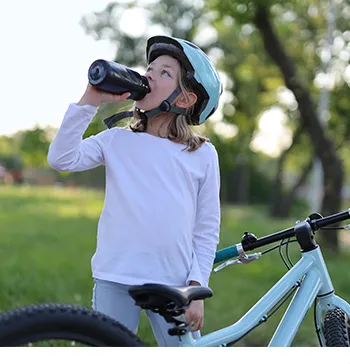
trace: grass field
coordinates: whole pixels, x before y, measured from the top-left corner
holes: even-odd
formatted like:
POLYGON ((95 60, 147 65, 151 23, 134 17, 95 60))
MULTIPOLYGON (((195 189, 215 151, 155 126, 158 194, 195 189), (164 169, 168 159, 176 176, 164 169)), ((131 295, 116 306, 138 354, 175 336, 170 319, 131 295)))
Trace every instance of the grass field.
MULTIPOLYGON (((90 260, 95 248, 96 228, 103 201, 103 192, 73 189, 20 187, 0 186, 0 290, 0 310, 5 310, 22 305, 43 302, 55 302, 72 303, 90 307, 92 286, 90 260)), ((235 322, 277 281, 286 270, 276 250, 251 264, 228 267, 219 273, 213 274, 210 285, 214 292, 214 297, 205 302, 206 312, 203 334, 223 327, 235 322)), ((264 208, 235 206, 223 208, 220 248, 239 242, 244 231, 252 232, 259 237, 292 226, 296 219, 302 219, 307 216, 296 216, 287 220, 279 221, 268 219, 264 208)), ((345 251, 337 256, 326 254, 325 257, 337 294, 350 302, 350 253, 345 251)), ((286 306, 283 306, 268 322, 262 325, 236 344, 236 346, 265 346, 271 337, 286 306)), ((318 346, 317 339, 314 330, 312 312, 309 312, 292 346, 318 346)), ((149 345, 156 345, 146 317, 142 316, 139 331, 140 337, 149 345)), ((299 256, 298 248, 295 244, 291 249, 292 259, 295 263, 299 256)))

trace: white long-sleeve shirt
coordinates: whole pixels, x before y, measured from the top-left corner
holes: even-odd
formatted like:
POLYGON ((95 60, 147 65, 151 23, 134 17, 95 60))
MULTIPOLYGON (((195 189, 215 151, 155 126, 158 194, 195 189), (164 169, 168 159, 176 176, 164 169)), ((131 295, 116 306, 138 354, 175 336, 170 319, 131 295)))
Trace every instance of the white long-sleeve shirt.
POLYGON ((117 127, 107 130, 83 140, 82 137, 98 108, 89 105, 81 106, 70 104, 55 138, 49 148, 48 161, 52 168, 62 171, 83 171, 105 164, 106 170, 106 184, 104 206, 98 223, 97 248, 91 262, 93 277, 123 284, 133 284, 156 283, 178 286, 188 284, 192 279, 207 287, 219 238, 220 214, 219 191, 219 170, 216 150, 211 143, 206 143, 194 152, 184 151, 185 146, 147 133, 138 133, 117 127))

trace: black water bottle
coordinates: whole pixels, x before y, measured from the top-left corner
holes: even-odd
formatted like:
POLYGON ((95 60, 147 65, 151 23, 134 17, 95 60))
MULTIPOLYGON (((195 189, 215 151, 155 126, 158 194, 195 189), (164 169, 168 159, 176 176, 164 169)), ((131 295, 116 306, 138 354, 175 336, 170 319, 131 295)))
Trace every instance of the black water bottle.
POLYGON ((130 92, 131 94, 128 98, 136 101, 140 100, 146 96, 146 94, 150 92, 148 81, 146 77, 141 75, 137 72, 115 62, 100 59, 93 62, 89 68, 88 73, 88 78, 91 85, 100 90, 109 93, 121 95, 126 92, 130 92))

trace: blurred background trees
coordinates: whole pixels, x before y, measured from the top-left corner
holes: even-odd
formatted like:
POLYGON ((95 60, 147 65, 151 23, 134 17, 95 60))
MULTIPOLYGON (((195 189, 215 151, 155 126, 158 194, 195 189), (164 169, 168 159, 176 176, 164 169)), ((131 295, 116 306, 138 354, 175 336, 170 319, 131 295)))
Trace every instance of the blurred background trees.
MULTIPOLYGON (((220 71, 225 88, 220 108, 207 123, 197 129, 210 136, 219 153, 221 170, 223 203, 248 204, 266 204, 272 217, 287 217, 300 207, 309 212, 315 188, 312 165, 322 165, 319 213, 330 214, 339 211, 347 195, 347 185, 350 166, 347 151, 349 147, 350 125, 349 87, 350 83, 350 31, 349 26, 350 6, 348 1, 262 0, 241 1, 227 0, 190 1, 186 0, 133 0, 113 1, 102 11, 85 15, 80 22, 86 33, 97 39, 109 39, 115 46, 115 60, 143 73, 146 65, 145 46, 148 37, 157 34, 166 34, 193 41, 206 51, 220 71), (270 139, 269 133, 276 130, 280 132, 277 142, 270 139)), ((52 130, 36 129, 0 139, 0 156, 16 155, 25 167, 44 167, 47 148, 52 137, 52 130)), ((102 105, 86 133, 85 138, 104 129, 103 119, 121 109, 129 109, 132 105, 131 101, 118 105, 102 105)), ((104 187, 103 169, 74 175, 57 175, 60 181, 68 181, 99 187, 104 187)), ((336 232, 328 232, 327 240, 336 248, 338 244, 336 232)))

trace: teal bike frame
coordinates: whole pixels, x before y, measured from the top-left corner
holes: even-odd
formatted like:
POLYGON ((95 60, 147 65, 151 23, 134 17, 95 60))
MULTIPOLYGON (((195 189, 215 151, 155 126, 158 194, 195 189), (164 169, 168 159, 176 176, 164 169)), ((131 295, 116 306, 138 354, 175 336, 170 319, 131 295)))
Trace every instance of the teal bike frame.
MULTIPOLYGON (((302 248, 302 257, 245 315, 233 325, 205 335, 195 340, 190 333, 181 337, 181 346, 203 347, 208 346, 224 346, 238 340, 267 319, 269 312, 285 298, 292 289, 297 289, 268 346, 275 347, 285 347, 290 346, 306 314, 317 298, 315 318, 316 327, 321 345, 326 346, 323 331, 322 317, 328 311, 335 308, 340 308, 350 318, 350 305, 343 299, 335 295, 333 285, 324 261, 320 248, 316 244, 313 234, 311 221, 298 223, 295 227, 273 235, 274 239, 265 239, 267 244, 277 237, 292 236, 297 236, 299 244, 302 248)), ((237 245, 218 252, 217 257, 219 256, 221 261, 228 256, 226 251, 229 251, 230 256, 238 256, 242 248, 241 243, 237 245)), ((350 213, 346 210, 340 218, 340 214, 331 216, 338 216, 338 222, 350 217, 350 213)), ((256 246, 266 245, 264 241, 261 245, 254 243, 251 248, 247 243, 248 250, 252 250, 256 246)), ((329 225, 333 221, 323 218, 323 226, 329 225)), ((313 224, 317 224, 317 220, 313 220, 313 224)), ((264 237, 256 241, 263 241, 264 237)))

